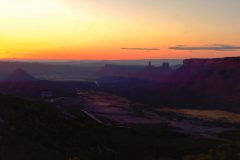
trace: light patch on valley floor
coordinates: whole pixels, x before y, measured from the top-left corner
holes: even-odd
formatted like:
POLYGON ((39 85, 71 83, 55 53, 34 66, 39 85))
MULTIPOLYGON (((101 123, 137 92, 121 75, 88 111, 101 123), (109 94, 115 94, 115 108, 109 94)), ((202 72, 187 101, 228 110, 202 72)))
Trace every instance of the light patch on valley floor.
POLYGON ((240 114, 226 111, 220 110, 206 110, 188 109, 178 109, 162 108, 164 109, 160 109, 157 111, 164 112, 170 112, 182 114, 186 116, 189 116, 195 118, 195 117, 203 119, 206 119, 212 121, 225 121, 231 123, 240 123, 240 114))

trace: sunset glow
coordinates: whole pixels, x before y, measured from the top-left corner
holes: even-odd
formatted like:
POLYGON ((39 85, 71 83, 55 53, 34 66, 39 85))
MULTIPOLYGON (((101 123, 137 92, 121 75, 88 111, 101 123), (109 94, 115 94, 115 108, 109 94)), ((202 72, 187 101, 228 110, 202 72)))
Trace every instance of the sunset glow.
POLYGON ((0 58, 41 59, 128 59, 169 58, 176 59, 180 58, 203 57, 215 57, 240 56, 240 51, 230 49, 222 51, 216 50, 174 50, 169 48, 177 45, 192 46, 198 46, 218 44, 224 44, 232 46, 240 46, 240 29, 239 11, 240 1, 236 0, 213 0, 209 1, 205 0, 200 1, 194 0, 131 0, 40 0, 0 0, 0 58), (123 50, 120 48, 159 48, 159 50, 123 50))

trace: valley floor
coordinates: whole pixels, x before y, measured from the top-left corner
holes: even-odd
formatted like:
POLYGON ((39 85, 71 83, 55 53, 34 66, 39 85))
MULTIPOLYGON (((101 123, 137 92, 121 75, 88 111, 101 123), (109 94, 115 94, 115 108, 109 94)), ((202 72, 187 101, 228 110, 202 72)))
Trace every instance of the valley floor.
POLYGON ((185 109, 158 108, 154 107, 148 107, 143 104, 135 103, 132 102, 126 98, 118 96, 111 94, 100 92, 91 92, 78 92, 78 97, 64 97, 55 99, 53 103, 61 105, 66 109, 72 108, 81 110, 82 111, 96 121, 105 125, 120 126, 127 126, 137 124, 158 124, 167 125, 177 132, 186 134, 211 138, 216 139, 222 139, 215 135, 228 131, 240 130, 240 114, 221 110, 207 110, 185 109))

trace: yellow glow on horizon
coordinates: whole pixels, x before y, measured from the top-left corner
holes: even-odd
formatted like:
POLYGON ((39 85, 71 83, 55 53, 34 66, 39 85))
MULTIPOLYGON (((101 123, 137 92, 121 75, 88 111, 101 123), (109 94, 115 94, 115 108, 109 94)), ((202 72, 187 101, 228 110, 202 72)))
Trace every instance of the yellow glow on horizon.
MULTIPOLYGON (((0 58, 20 58, 77 59, 124 59, 147 58, 167 58, 190 57, 194 55, 187 51, 183 52, 168 50, 169 46, 182 44, 189 45, 197 45, 217 43, 238 44, 239 40, 237 36, 240 32, 235 29, 234 32, 230 32, 226 29, 233 26, 228 23, 221 24, 220 22, 216 22, 218 28, 207 19, 205 24, 190 15, 184 15, 179 21, 178 14, 175 10, 168 10, 168 7, 174 2, 160 2, 169 5, 161 9, 155 6, 161 1, 149 1, 145 0, 129 2, 125 0, 120 1, 116 0, 0 0, 0 58), (124 51, 119 49, 124 47, 161 48, 161 50, 152 52, 138 51, 124 51), (150 8, 145 7, 146 3, 150 8), (227 32, 222 32, 223 28, 227 32)), ((208 56, 199 52, 198 56, 208 56)), ((235 52, 231 55, 238 55, 240 52, 235 52)), ((240 26, 240 23, 236 23, 235 27, 240 26)), ((226 51, 222 55, 227 56, 226 51)), ((216 54, 211 55, 216 57, 216 54)))
MULTIPOLYGON (((109 48, 112 52, 121 47, 134 45, 136 44, 145 46, 158 45, 161 32, 157 32, 158 28, 143 23, 141 26, 138 22, 133 22, 129 23, 128 20, 115 20, 114 17, 102 14, 97 14, 92 11, 87 11, 83 8, 73 12, 63 5, 63 4, 53 0, 43 0, 39 1, 29 0, 11 0, 7 1, 0 1, 0 9, 2 13, 0 16, 0 23, 1 21, 0 30, 1 44, 0 49, 1 57, 23 57, 36 54, 36 57, 45 57, 46 54, 52 57, 51 54, 56 56, 56 51, 60 51, 59 54, 65 54, 61 51, 72 50, 76 50, 73 52, 82 52, 78 54, 84 54, 89 53, 89 56, 96 56, 95 52, 101 52, 104 48, 109 48), (147 39, 151 40, 146 43, 147 39), (142 37, 147 38, 142 40, 142 37), (49 53, 43 53, 47 51, 49 53)), ((164 29, 162 35, 165 32, 164 29)))
POLYGON ((34 0, 9 0, 7 1, 0 1, 0 38, 1 45, 0 47, 1 57, 8 56, 5 54, 16 54, 26 52, 36 51, 41 50, 58 50, 65 47, 69 47, 77 45, 85 45, 86 41, 87 41, 85 37, 87 33, 86 30, 88 28, 87 23, 88 19, 86 13, 82 12, 79 16, 74 16, 69 9, 65 7, 60 3, 56 1, 52 0, 40 0, 42 1, 34 0), (78 37, 81 33, 85 39, 84 41, 78 37))

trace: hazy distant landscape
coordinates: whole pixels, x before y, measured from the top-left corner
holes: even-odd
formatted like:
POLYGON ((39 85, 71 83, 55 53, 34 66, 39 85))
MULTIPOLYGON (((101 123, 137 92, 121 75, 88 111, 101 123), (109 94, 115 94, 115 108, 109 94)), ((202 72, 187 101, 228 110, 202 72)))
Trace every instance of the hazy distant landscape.
POLYGON ((149 159, 157 158, 164 159, 202 159, 215 149, 216 155, 211 155, 212 159, 219 154, 227 158, 229 153, 233 156, 238 157, 239 152, 235 150, 239 147, 240 119, 239 101, 240 91, 239 75, 240 57, 231 58, 207 59, 188 59, 178 63, 170 63, 159 60, 160 65, 153 65, 152 61, 147 61, 140 65, 128 64, 132 61, 119 64, 92 65, 95 67, 77 64, 56 64, 41 62, 0 62, 0 74, 2 78, 0 84, 1 100, 0 121, 1 135, 2 158, 7 159, 14 159, 18 157, 22 159, 50 159, 54 157, 65 160, 76 159, 149 159), (10 154, 10 150, 21 150, 15 154, 10 154), (219 146, 222 150, 218 151, 219 146), (24 154, 26 152, 31 154, 24 154))
POLYGON ((172 66, 173 67, 177 67, 182 64, 182 60, 126 60, 118 60, 112 61, 108 60, 104 61, 52 61, 28 61, 12 60, 8 60, 6 61, 0 61, 0 79, 4 79, 5 78, 12 72, 17 68, 21 68, 32 74, 40 79, 53 80, 75 80, 73 81, 80 80, 92 80, 92 79, 99 70, 100 68, 105 66, 106 64, 111 65, 127 66, 138 69, 138 68, 141 69, 148 64, 149 61, 150 61, 155 65, 160 65, 164 62, 169 62, 172 66))

